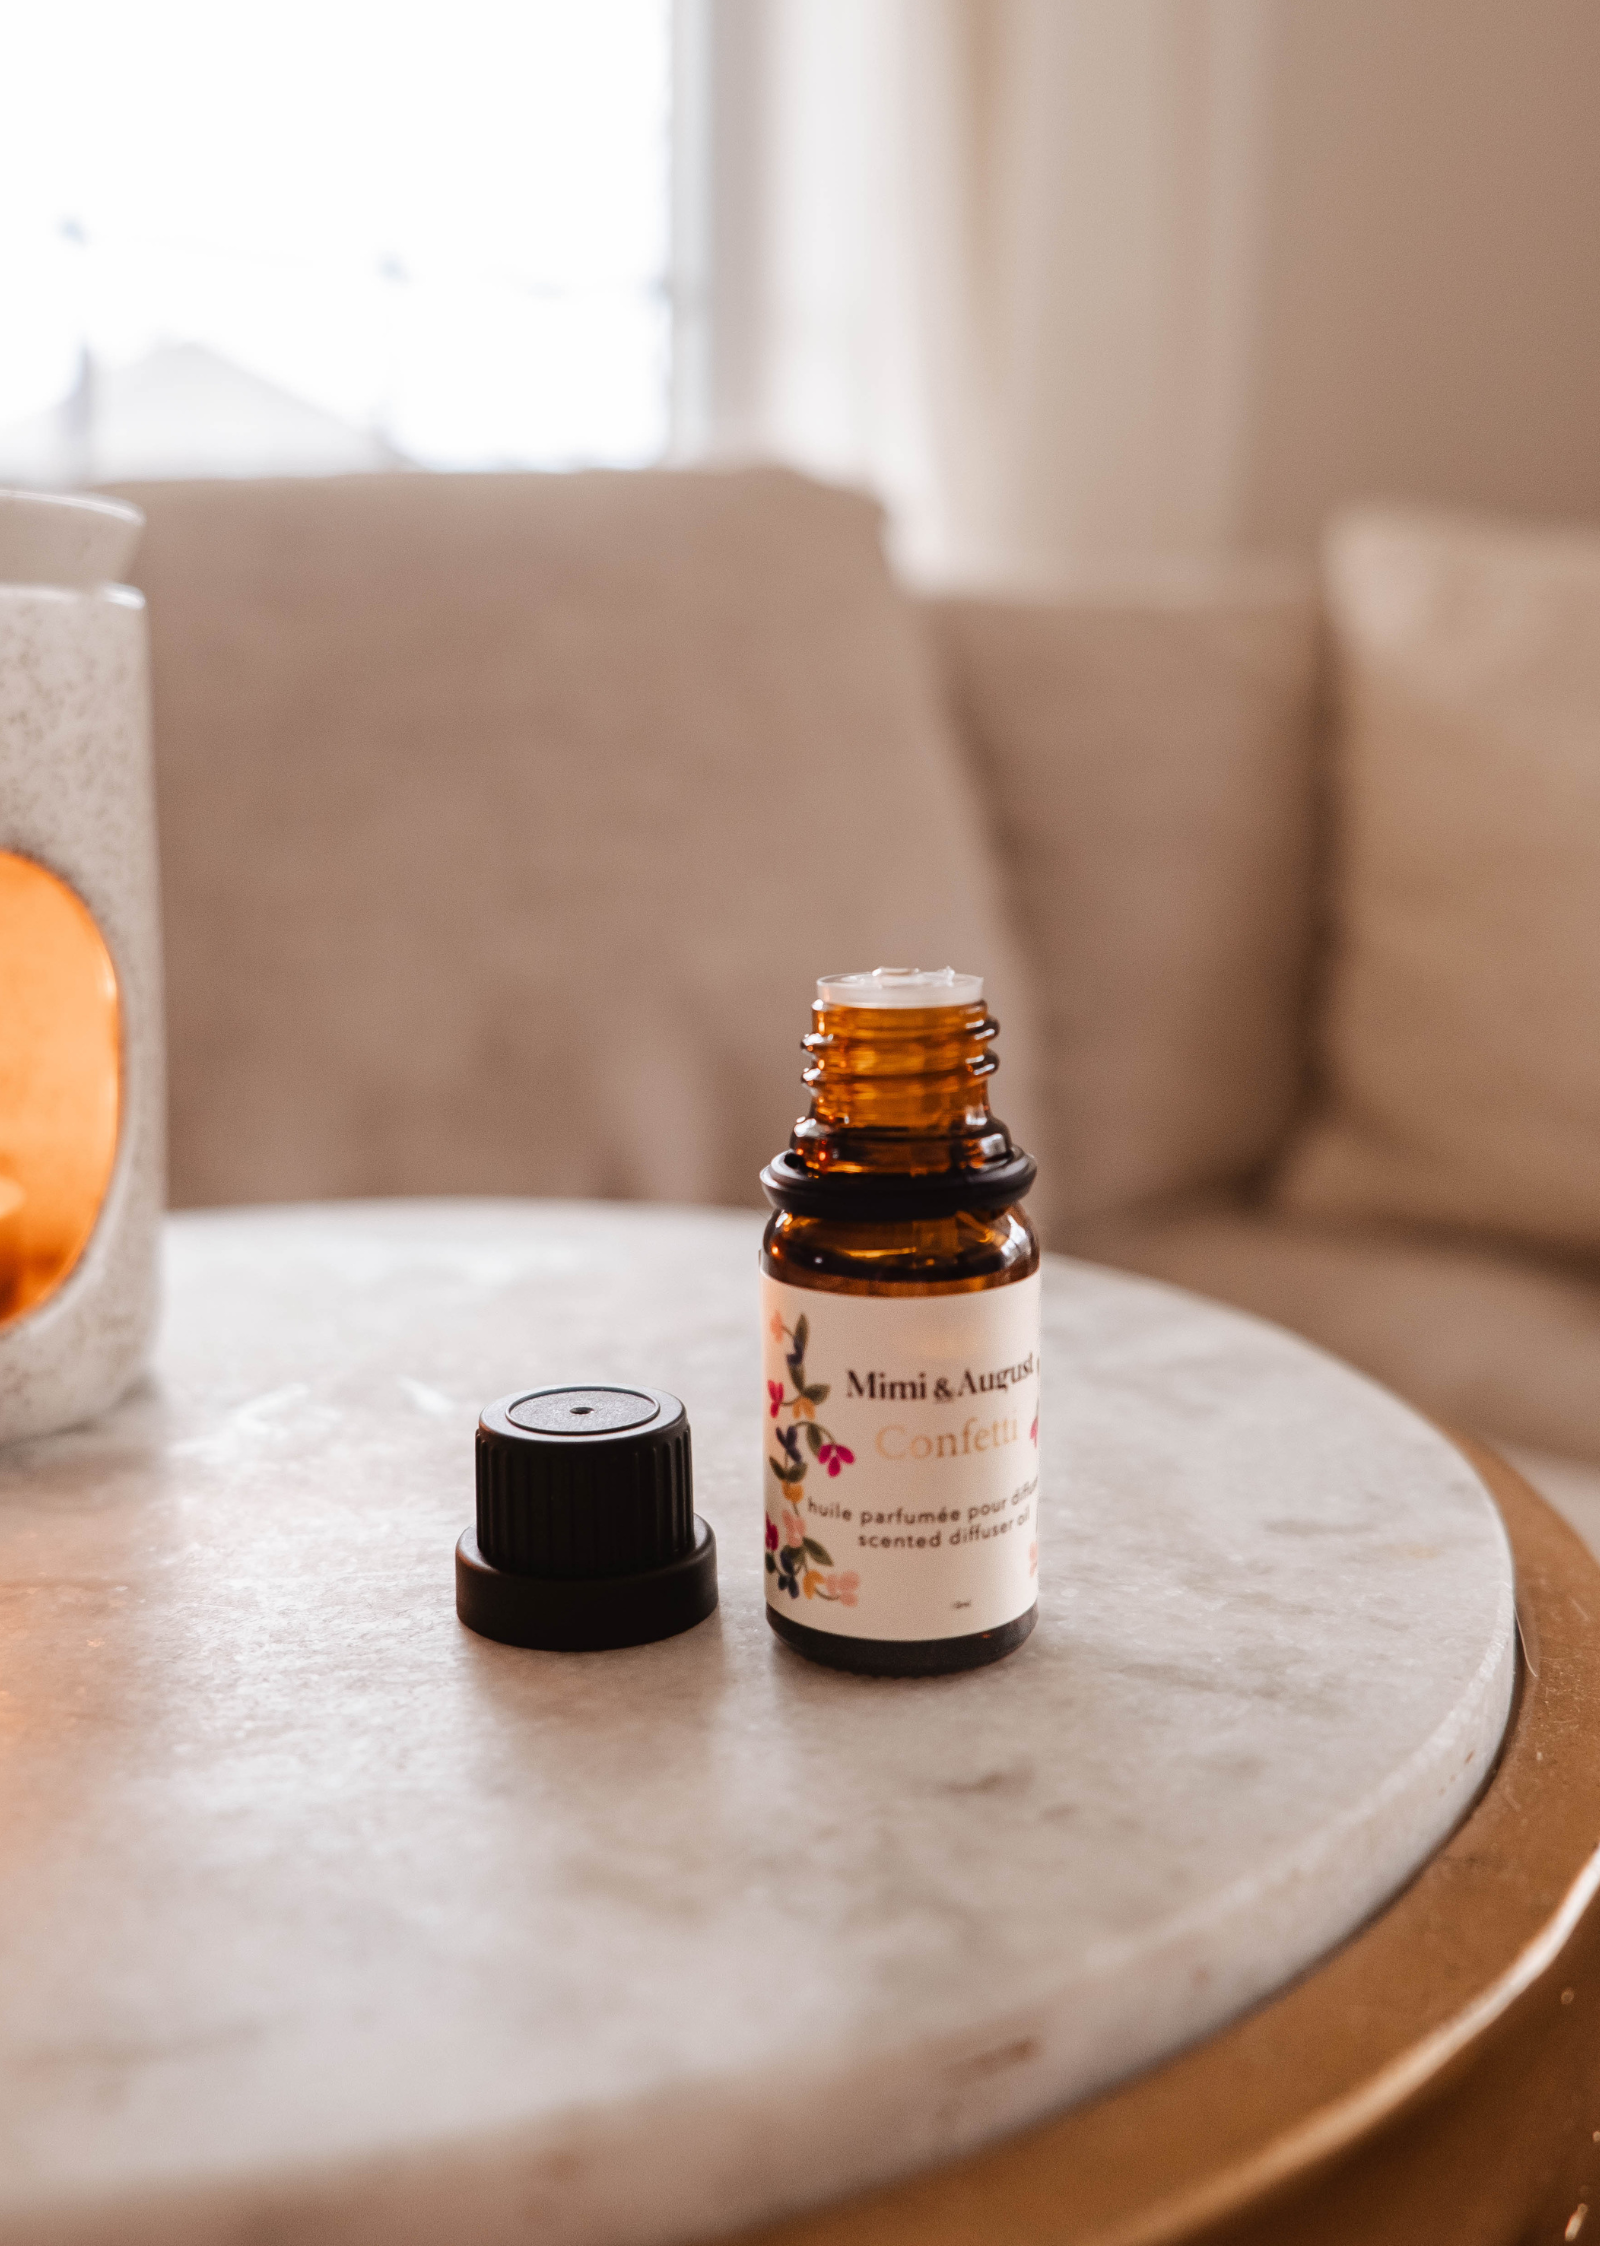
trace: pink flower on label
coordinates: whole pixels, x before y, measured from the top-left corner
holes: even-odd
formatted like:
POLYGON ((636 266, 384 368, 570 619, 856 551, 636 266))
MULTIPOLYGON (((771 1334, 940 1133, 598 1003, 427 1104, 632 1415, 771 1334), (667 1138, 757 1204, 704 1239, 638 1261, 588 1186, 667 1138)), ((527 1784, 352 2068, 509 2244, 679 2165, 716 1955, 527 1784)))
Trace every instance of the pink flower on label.
POLYGON ((1030 1429, 1030 1441, 1037 1447, 1039 1430, 1039 1415, 1036 1413, 1030 1429))
POLYGON ((769 1515, 765 1521, 765 1542, 767 1551, 773 1551, 777 1549, 780 1541, 778 1528, 769 1515))
POLYGON ((786 1506, 783 1515, 783 1534, 785 1544, 790 1548, 798 1549, 803 1546, 805 1539, 805 1532, 802 1518, 799 1512, 786 1506))
POLYGON ((847 1607, 855 1607, 858 1601, 859 1577, 854 1571, 827 1574, 823 1586, 827 1595, 834 1598, 847 1607))
POLYGON ((836 1478, 844 1465, 854 1464, 854 1454, 846 1447, 835 1442, 829 1441, 822 1444, 817 1454, 820 1462, 825 1465, 830 1478, 836 1478))
POLYGON ((1030 1575, 1037 1573, 1038 1555, 1038 1549, 1037 1540, 1030 1545, 1029 1552, 1029 1563, 1030 1575))
POLYGON ((781 1383, 768 1380, 766 1384, 770 1415, 774 1420, 778 1418, 782 1406, 784 1390, 781 1383))
POLYGON ((785 1331, 781 1313, 775 1312, 769 1323, 769 1332, 774 1342, 781 1343, 784 1337, 785 1331))

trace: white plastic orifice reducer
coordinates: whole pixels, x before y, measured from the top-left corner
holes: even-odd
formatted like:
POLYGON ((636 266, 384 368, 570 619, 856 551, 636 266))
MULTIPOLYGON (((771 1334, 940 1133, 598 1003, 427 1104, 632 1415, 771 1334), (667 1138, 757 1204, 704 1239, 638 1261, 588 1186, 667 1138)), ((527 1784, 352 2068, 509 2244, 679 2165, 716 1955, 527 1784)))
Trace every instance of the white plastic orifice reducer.
POLYGON ((819 976, 816 993, 819 1003, 855 1007, 925 1009, 978 1004, 984 997, 983 977, 959 972, 948 967, 937 969, 894 967, 878 967, 871 970, 819 976))

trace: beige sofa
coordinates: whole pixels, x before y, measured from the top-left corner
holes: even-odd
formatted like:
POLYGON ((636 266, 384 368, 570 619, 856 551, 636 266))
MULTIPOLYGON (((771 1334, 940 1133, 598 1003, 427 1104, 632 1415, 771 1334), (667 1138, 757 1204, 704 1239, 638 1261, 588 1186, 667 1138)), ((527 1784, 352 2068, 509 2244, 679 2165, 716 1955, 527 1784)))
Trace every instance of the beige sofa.
POLYGON ((350 479, 134 488, 149 525, 137 573, 151 604, 169 988, 174 1202, 436 1192, 620 1195, 757 1204, 756 1173, 798 1111, 798 1041, 815 973, 895 957, 984 969, 1004 1025, 999 1106, 1042 1162, 1038 1209, 1048 1241, 1219 1296, 1299 1328, 1444 1417, 1508 1444, 1587 1527, 1600 1516, 1600 786, 1600 691, 1587 650, 1600 625, 1588 545, 1468 524, 1366 515, 1336 531, 1321 583, 1248 568, 1023 600, 911 600, 891 580, 869 503, 777 471, 622 476, 350 479))

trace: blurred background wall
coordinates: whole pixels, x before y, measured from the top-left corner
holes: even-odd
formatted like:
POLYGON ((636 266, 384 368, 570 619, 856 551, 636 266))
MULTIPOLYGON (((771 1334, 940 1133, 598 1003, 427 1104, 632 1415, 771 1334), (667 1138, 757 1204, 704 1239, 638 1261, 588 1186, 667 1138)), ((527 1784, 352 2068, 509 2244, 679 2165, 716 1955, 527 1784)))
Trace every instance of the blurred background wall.
POLYGON ((681 319, 677 432, 687 450, 778 450, 827 472, 875 480, 894 497, 904 556, 932 575, 1022 577, 1138 556, 1308 545, 1334 503, 1371 492, 1556 516, 1600 514, 1600 10, 1585 0, 856 0, 696 0, 679 14, 681 319))

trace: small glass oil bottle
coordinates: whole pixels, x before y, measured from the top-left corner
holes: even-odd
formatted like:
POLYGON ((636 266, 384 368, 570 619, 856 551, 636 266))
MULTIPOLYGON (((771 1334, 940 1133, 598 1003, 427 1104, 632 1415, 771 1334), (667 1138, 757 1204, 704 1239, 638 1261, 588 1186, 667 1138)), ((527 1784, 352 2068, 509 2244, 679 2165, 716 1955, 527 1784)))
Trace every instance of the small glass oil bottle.
POLYGON ((761 1178, 773 1210, 761 1252, 765 1404, 765 1580, 769 1623, 796 1650, 835 1667, 881 1675, 932 1674, 991 1663, 1019 1647, 1037 1619, 1040 1247, 1020 1204, 1036 1173, 987 1104, 997 1024, 986 1012, 981 978, 948 970, 882 968, 821 978, 806 1048, 812 1108, 761 1178))

